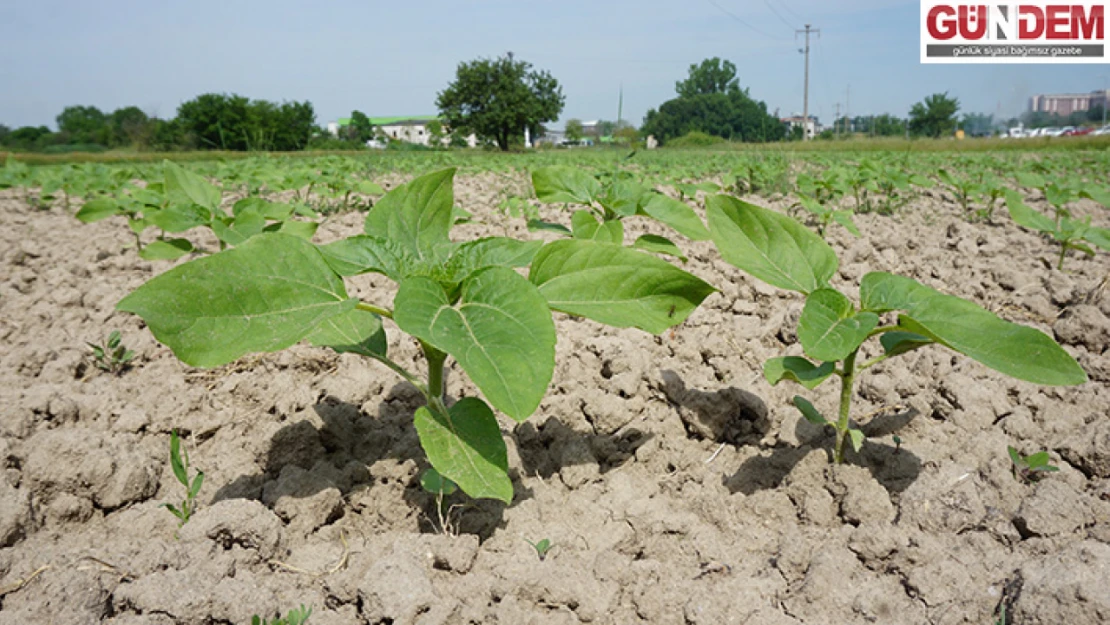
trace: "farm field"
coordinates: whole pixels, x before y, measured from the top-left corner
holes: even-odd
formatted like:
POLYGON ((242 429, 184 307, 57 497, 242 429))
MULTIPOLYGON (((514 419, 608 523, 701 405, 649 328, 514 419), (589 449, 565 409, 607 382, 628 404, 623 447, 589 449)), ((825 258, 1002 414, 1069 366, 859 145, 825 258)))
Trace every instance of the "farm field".
MULTIPOLYGON (((0 170, 0 525, 0 623, 237 624, 311 606, 310 625, 473 623, 912 624, 1099 623, 1110 619, 1110 235, 1110 153, 1103 149, 1050 152, 658 152, 568 151, 520 155, 463 155, 447 152, 160 163, 8 164, 0 170), (624 324, 612 311, 554 312, 554 367, 532 413, 495 393, 478 365, 446 359, 447 405, 492 402, 505 448, 510 503, 427 489, 430 463, 413 419, 426 403, 423 389, 376 360, 317 337, 277 352, 231 354, 239 336, 214 341, 227 363, 203 369, 186 364, 151 334, 160 321, 116 309, 117 303, 156 277, 270 241, 311 249, 361 234, 389 190, 454 167, 451 240, 507 237, 553 245, 587 240, 688 272, 685 295, 624 324), (857 303, 865 274, 889 271, 1054 338, 1087 374, 1083 384, 1039 385, 998 371, 1042 364, 1044 380, 1062 370, 1040 346, 988 368, 993 335, 973 336, 962 353, 932 343, 885 361, 877 340, 859 352, 871 360, 850 394, 854 436, 802 416, 795 395, 836 416, 839 385, 769 384, 763 367, 769 359, 803 355, 805 295, 771 285, 738 267, 712 207, 739 207, 721 193, 799 220, 826 240, 840 262, 828 269, 828 283, 857 303), (168 453, 174 429, 188 453, 188 476, 204 471, 191 518, 181 526, 164 504, 189 507, 168 453), (1020 470, 1007 447, 1026 457, 1045 450, 1057 471, 1020 470), (102 345, 115 330, 125 350, 96 359, 89 343, 102 345), (841 436, 845 463, 831 463, 841 436)), ((384 325, 389 360, 423 377, 426 350, 399 303, 384 325)), ((387 270, 346 276, 348 294, 385 307, 400 291, 387 270)), ((457 480, 467 493, 500 477, 477 469, 457 480)), ((819 245, 786 228, 803 251, 819 245)))

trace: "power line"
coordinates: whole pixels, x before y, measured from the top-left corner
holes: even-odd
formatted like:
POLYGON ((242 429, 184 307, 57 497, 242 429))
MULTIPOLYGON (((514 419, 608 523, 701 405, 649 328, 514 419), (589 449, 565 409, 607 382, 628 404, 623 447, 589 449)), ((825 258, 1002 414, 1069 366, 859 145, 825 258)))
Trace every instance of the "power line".
POLYGON ((796 30, 796 26, 792 24, 781 15, 774 7, 769 0, 763 0, 764 4, 774 13, 777 18, 791 30, 796 30))
POLYGON ((804 18, 803 18, 793 11, 790 8, 783 0, 779 0, 779 2, 783 7, 789 13, 796 19, 800 21, 804 21, 804 18))
POLYGON ((723 7, 713 0, 705 0, 710 4, 723 13, 729 16, 746 27, 754 32, 763 36, 769 39, 778 40, 783 40, 783 39, 769 34, 753 26, 738 16, 723 7))

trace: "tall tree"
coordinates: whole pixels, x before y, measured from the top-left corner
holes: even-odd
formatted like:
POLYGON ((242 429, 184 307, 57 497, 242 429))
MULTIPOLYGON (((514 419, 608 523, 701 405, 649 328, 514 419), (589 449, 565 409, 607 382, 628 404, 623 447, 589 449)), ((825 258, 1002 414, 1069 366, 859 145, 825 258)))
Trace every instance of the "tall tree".
POLYGON ((351 122, 348 128, 347 139, 355 141, 364 144, 374 138, 374 131, 373 126, 370 120, 365 114, 355 109, 351 114, 351 122))
POLYGON ((68 141, 72 143, 99 144, 104 145, 109 144, 110 132, 106 115, 95 106, 68 106, 55 118, 60 132, 66 135, 68 141))
POLYGON ((568 141, 577 142, 583 138, 583 125, 580 119, 571 119, 566 122, 565 129, 565 136, 568 141))
POLYGON ((473 132, 480 140, 494 142, 501 150, 506 150, 521 138, 526 127, 534 137, 542 133, 541 124, 557 119, 566 101, 558 81, 545 71, 534 70, 529 62, 515 60, 511 52, 497 59, 480 59, 459 64, 454 82, 437 95, 437 105, 446 124, 455 132, 473 132))
POLYGON ((701 94, 726 93, 733 93, 739 91, 739 83, 736 77, 736 66, 728 60, 723 61, 717 57, 704 60, 699 64, 690 65, 688 79, 676 81, 676 91, 680 97, 689 97, 701 94))
POLYGON ((959 104, 958 99, 950 97, 947 92, 933 94, 925 98, 923 102, 915 103, 910 111, 909 128, 914 135, 931 137, 935 138, 952 134, 956 127, 956 114, 959 110, 959 104))
POLYGON ((110 129, 111 143, 112 147, 127 146, 144 147, 150 143, 151 134, 153 130, 149 116, 136 106, 128 106, 114 111, 108 117, 108 124, 110 129))

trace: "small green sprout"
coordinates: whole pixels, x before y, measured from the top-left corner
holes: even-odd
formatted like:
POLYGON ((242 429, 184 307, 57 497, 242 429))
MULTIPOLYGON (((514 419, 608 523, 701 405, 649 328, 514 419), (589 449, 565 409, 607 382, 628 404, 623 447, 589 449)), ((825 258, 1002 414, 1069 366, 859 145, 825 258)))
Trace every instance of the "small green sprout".
POLYGON ((548 554, 554 545, 547 537, 536 542, 526 539, 523 540, 533 547, 540 561, 545 561, 548 554))
POLYGON ((121 334, 118 330, 114 330, 109 335, 106 341, 102 344, 87 343, 91 350, 94 365, 101 370, 116 375, 120 374, 128 368, 135 355, 134 351, 127 349, 121 342, 121 334))
POLYGON ((453 505, 448 508, 444 509, 444 499, 459 490, 457 484, 451 480, 443 476, 433 468, 429 468, 421 475, 420 482, 422 489, 436 497, 436 509, 439 522, 439 532, 453 536, 458 533, 451 520, 451 514, 457 508, 458 504, 453 505))
POLYGON ((895 444, 895 451, 892 453, 896 454, 900 452, 901 446, 903 441, 900 436, 895 435, 891 438, 895 444))
POLYGON ((1008 452, 1013 464, 1013 470, 1015 477, 1026 483, 1034 482, 1043 477, 1043 473, 1059 471, 1059 467, 1051 464, 1049 455, 1047 451, 1041 451, 1024 457, 1012 446, 1008 446, 1008 452))
POLYGON ((168 503, 161 504, 179 519, 178 527, 182 526, 189 521, 196 509, 196 498, 202 486, 204 478, 204 473, 198 470, 190 482, 189 475, 190 465, 187 450, 181 449, 180 438, 176 429, 171 432, 170 453, 170 459, 171 467, 177 480, 186 488, 185 497, 178 506, 168 503))
POLYGON ((306 623, 312 612, 312 608, 307 608, 302 604, 299 608, 291 609, 284 618, 279 618, 272 620, 268 620, 255 615, 251 618, 251 625, 302 625, 306 623))

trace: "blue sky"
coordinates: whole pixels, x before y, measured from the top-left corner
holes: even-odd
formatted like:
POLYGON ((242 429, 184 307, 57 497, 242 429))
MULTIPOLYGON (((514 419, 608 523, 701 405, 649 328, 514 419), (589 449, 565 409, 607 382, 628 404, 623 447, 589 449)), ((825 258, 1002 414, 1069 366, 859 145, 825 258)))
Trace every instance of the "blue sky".
POLYGON ((742 86, 785 116, 802 110, 802 43, 790 27, 809 22, 822 31, 811 43, 810 110, 824 121, 831 120, 838 102, 854 114, 906 113, 913 103, 932 93, 946 91, 960 99, 962 110, 1013 115, 1023 111, 1030 94, 1101 89, 1110 74, 1109 65, 920 65, 918 0, 743 0, 537 1, 525 0, 384 2, 339 0, 313 2, 221 0, 0 1, 0 38, 6 50, 0 68, 0 123, 10 126, 49 125, 66 104, 89 104, 107 111, 132 104, 161 117, 173 117, 179 103, 205 92, 229 92, 266 100, 311 100, 320 125, 357 109, 373 116, 435 113, 435 95, 452 80, 458 62, 510 52, 555 75, 567 96, 562 119, 616 118, 619 87, 624 84, 624 118, 640 124, 646 112, 674 96, 674 82, 686 76, 689 65, 716 56, 735 62, 742 86))

